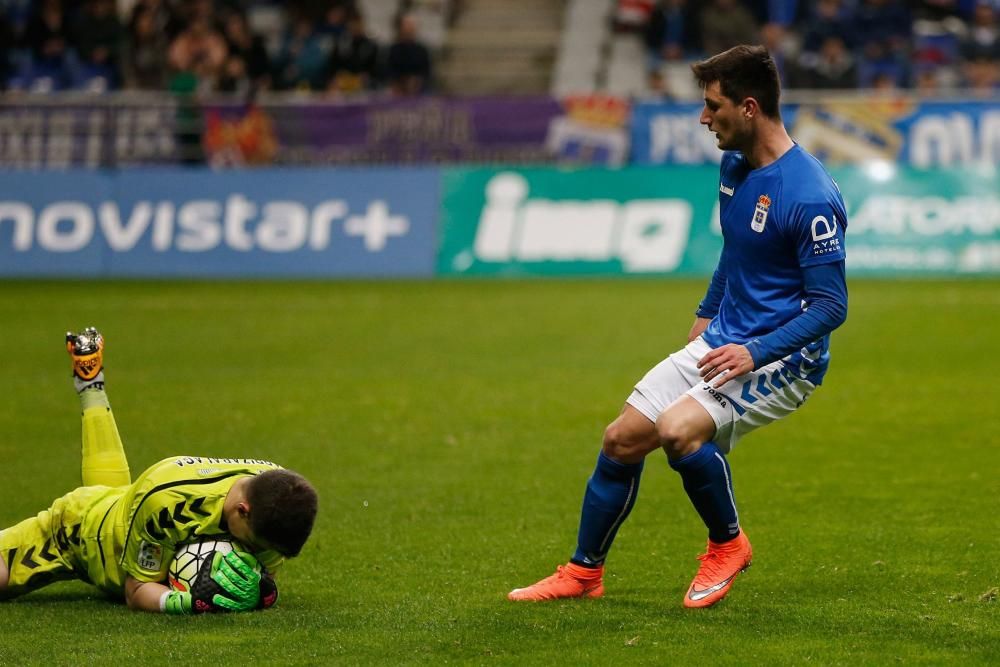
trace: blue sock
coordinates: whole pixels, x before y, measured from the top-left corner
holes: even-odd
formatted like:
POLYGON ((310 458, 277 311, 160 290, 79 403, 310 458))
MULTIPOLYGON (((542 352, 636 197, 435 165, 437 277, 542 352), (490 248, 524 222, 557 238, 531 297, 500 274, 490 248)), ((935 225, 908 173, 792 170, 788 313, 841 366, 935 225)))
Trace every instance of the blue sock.
POLYGON ((684 488, 694 506, 709 530, 709 538, 714 542, 726 542, 738 536, 740 531, 737 512, 733 493, 730 469, 725 457, 714 442, 706 442, 695 452, 679 459, 670 461, 670 466, 681 475, 684 488))
POLYGON ((595 470, 588 482, 582 508, 577 548, 571 562, 588 567, 597 567, 603 563, 619 528, 630 512, 636 500, 643 463, 631 464, 620 463, 609 457, 602 451, 599 455, 595 470))

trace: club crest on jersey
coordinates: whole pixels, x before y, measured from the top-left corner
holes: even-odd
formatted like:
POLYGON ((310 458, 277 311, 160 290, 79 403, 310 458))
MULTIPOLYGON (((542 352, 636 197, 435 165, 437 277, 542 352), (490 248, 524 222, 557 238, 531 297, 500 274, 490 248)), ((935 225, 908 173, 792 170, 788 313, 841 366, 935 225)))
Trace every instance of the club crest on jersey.
POLYGON ((766 194, 762 194, 758 199, 751 224, 751 229, 758 233, 762 233, 765 226, 771 201, 770 197, 766 194))

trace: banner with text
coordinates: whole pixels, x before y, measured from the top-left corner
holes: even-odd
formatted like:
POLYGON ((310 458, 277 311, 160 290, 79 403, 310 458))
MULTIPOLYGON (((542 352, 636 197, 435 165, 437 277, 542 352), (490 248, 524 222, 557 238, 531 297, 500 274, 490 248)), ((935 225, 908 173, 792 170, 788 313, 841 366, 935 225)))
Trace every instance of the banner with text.
MULTIPOLYGON (((923 168, 1000 164, 1000 108, 995 102, 979 101, 962 102, 920 101, 871 97, 782 106, 782 116, 792 138, 829 165, 882 161, 897 162, 923 168)), ((638 165, 669 164, 697 165, 718 163, 721 156, 715 135, 699 124, 702 104, 645 102, 634 105, 631 123, 631 163, 638 165)))
MULTIPOLYGON (((171 97, 167 96, 154 103, 115 104, 99 96, 85 101, 40 103, 28 98, 19 98, 11 102, 0 101, 0 169, 63 169, 75 167, 96 168, 110 166, 174 164, 181 162, 183 142, 192 140, 178 135, 178 127, 183 127, 190 112, 178 107, 171 97)), ((197 134, 193 139, 196 148, 200 142, 197 134)))
POLYGON ((627 162, 629 103, 621 98, 599 95, 573 96, 561 100, 549 97, 438 98, 340 100, 267 97, 253 104, 237 101, 204 102, 152 94, 136 98, 111 95, 88 98, 20 99, 10 102, 0 99, 0 168, 27 169, 206 163, 216 167, 284 165, 379 165, 465 163, 496 164, 579 164, 617 166, 627 162))
POLYGON ((429 276, 433 274, 439 200, 439 172, 432 169, 296 169, 214 172, 210 170, 146 169, 117 172, 88 171, 7 173, 0 181, 0 276, 429 276))
POLYGON ((220 105, 203 107, 205 159, 213 165, 266 163, 336 165, 480 163, 485 164, 549 164, 567 162, 614 166, 624 164, 628 157, 628 103, 620 98, 592 95, 559 100, 548 97, 437 98, 383 99, 274 105, 220 105))
MULTIPOLYGON (((510 275, 627 274, 709 275, 717 263, 722 241, 718 217, 718 169, 711 167, 668 167, 613 170, 497 169, 446 169, 442 188, 443 204, 438 272, 442 274, 510 275)), ((866 168, 846 167, 832 170, 843 191, 850 217, 847 238, 848 265, 852 275, 932 274, 947 275, 1000 273, 1000 182, 993 169, 915 171, 882 164, 866 168)))

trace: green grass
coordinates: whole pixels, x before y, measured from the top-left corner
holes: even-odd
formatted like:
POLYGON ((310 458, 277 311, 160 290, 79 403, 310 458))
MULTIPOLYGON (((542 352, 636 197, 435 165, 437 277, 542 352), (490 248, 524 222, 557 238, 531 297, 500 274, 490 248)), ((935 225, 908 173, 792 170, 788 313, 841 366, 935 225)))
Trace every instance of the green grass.
POLYGON ((730 457, 743 522, 755 545, 755 564, 717 608, 692 613, 681 606, 705 533, 665 458, 655 454, 647 465, 639 501, 612 552, 603 600, 517 606, 504 600, 505 591, 548 574, 572 553, 582 493, 606 423, 615 417, 634 380, 682 342, 705 283, 645 280, 540 282, 328 283, 131 283, 7 282, 0 284, 4 389, 0 409, 0 526, 22 520, 79 483, 79 421, 60 336, 66 328, 96 323, 108 336, 108 389, 135 473, 168 454, 271 457, 311 477, 322 495, 314 539, 282 575, 279 606, 266 613, 178 619, 132 613, 78 583, 61 583, 0 607, 0 664, 396 664, 400 663, 667 664, 995 664, 1000 654, 1000 602, 982 597, 1000 584, 1000 441, 998 437, 1000 282, 854 282, 849 322, 833 337, 833 363, 826 383, 801 412, 746 438, 730 457))

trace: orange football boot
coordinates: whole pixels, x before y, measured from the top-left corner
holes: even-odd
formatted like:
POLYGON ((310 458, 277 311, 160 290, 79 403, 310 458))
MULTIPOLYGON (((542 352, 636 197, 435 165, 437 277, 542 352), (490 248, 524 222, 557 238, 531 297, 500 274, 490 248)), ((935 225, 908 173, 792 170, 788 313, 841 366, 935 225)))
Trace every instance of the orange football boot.
POLYGON ((556 573, 528 587, 515 589, 508 594, 508 599, 516 601, 539 601, 566 598, 599 598, 604 594, 603 579, 603 566, 596 568, 586 568, 569 562, 565 566, 558 566, 556 573))
POLYGON ((77 379, 83 382, 91 382, 96 379, 103 367, 104 338, 94 327, 88 327, 78 334, 66 332, 66 348, 71 357, 73 374, 77 379))
POLYGON ((707 552, 697 557, 702 563, 684 599, 684 607, 695 608, 709 607, 725 597, 737 575, 751 566, 752 554, 752 547, 745 533, 741 532, 739 536, 725 543, 716 543, 709 540, 707 552))

